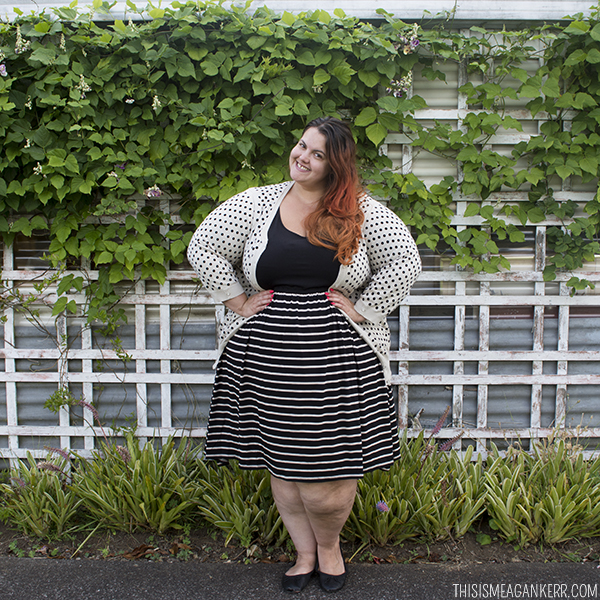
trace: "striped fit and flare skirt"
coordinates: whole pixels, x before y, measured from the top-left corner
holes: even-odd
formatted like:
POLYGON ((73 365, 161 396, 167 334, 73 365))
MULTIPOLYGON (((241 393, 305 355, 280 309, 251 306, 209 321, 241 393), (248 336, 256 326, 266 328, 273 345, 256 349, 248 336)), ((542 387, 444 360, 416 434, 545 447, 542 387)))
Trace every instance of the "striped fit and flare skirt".
POLYGON ((276 477, 292 481, 319 481, 359 478, 366 472, 378 469, 388 469, 399 456, 399 435, 391 388, 386 384, 379 359, 339 310, 331 305, 324 293, 293 293, 276 291, 269 306, 246 322, 229 341, 218 363, 210 411, 204 458, 222 463, 235 458, 244 469, 266 469, 276 477))

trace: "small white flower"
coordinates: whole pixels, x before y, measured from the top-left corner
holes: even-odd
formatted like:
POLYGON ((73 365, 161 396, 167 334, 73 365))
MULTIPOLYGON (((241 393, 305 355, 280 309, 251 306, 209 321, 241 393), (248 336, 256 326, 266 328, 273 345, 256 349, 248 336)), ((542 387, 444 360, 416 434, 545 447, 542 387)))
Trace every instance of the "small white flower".
POLYGON ((144 190, 144 194, 145 194, 147 198, 156 197, 162 196, 162 190, 156 185, 153 186, 144 190))
POLYGON ((127 98, 125 101, 125 103, 130 104, 132 104, 136 101, 132 98, 127 98))
POLYGON ((65 51, 66 49, 66 42, 65 38, 64 33, 61 33, 59 47, 61 51, 65 51))
POLYGON ((154 95, 153 100, 152 109, 156 112, 158 112, 158 110, 162 105, 157 95, 154 95))
POLYGON ((26 139, 26 144, 25 142, 24 148, 29 148, 31 147, 31 143, 30 139, 26 139))
POLYGON ((91 91, 92 89, 87 83, 83 74, 81 74, 79 83, 76 87, 80 92, 80 96, 82 100, 86 97, 85 93, 91 91))
POLYGON ((386 92, 391 94, 399 98, 403 97, 404 93, 408 92, 412 85, 412 72, 410 72, 399 80, 392 80, 390 83, 390 87, 386 89, 386 92))
POLYGON ((30 41, 24 41, 20 29, 20 25, 17 25, 16 37, 15 52, 17 54, 24 52, 30 48, 30 41))
POLYGON ((419 28, 418 24, 414 24, 411 28, 410 32, 406 38, 403 34, 398 36, 398 43, 393 44, 395 49, 398 50, 401 48, 404 55, 410 54, 414 52, 420 43, 418 39, 418 34, 419 28))
POLYGON ((114 177, 118 182, 119 178, 119 177, 115 171, 111 171, 111 172, 107 174, 107 177, 114 177))
POLYGON ((25 104, 25 107, 29 109, 32 109, 32 100, 30 95, 28 95, 27 100, 25 104))
POLYGON ((33 169, 34 174, 39 175, 43 175, 41 176, 45 177, 47 176, 43 173, 43 169, 42 166, 38 161, 37 164, 33 169))
POLYGON ((312 86, 313 92, 318 93, 322 93, 323 89, 323 85, 312 86))

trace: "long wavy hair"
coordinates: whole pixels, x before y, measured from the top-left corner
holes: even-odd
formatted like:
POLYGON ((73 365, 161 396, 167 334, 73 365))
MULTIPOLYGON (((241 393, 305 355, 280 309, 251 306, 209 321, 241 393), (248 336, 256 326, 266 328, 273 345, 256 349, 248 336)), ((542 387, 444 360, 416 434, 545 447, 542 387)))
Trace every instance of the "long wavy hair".
POLYGON ((357 252, 362 233, 361 229, 364 219, 364 215, 360 207, 358 199, 363 190, 359 180, 356 162, 356 146, 349 126, 342 121, 332 117, 320 117, 308 123, 303 133, 314 127, 327 139, 325 149, 330 170, 327 176, 325 192, 317 209, 305 221, 308 240, 313 244, 336 250, 336 258, 344 265, 351 264, 353 255, 357 252))

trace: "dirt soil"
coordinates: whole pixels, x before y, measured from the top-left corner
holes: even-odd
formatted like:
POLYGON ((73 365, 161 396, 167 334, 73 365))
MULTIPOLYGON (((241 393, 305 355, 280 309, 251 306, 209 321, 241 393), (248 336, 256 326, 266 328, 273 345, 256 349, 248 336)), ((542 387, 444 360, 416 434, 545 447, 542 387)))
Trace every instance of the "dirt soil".
MULTIPOLYGON (((98 532, 91 536, 87 533, 78 534, 69 539, 50 542, 26 536, 0 523, 0 556, 32 557, 54 559, 137 560, 168 561, 233 562, 250 563, 261 562, 272 563, 293 561, 293 554, 289 548, 269 548, 256 545, 247 550, 232 541, 225 547, 223 535, 202 529, 162 536, 146 533, 98 532)), ((366 546, 345 542, 343 547, 347 562, 394 563, 456 563, 467 564, 529 562, 598 562, 600 558, 600 537, 566 542, 554 546, 532 545, 526 548, 519 548, 503 542, 491 531, 482 531, 469 533, 461 539, 432 543, 407 542, 394 546, 366 546)))

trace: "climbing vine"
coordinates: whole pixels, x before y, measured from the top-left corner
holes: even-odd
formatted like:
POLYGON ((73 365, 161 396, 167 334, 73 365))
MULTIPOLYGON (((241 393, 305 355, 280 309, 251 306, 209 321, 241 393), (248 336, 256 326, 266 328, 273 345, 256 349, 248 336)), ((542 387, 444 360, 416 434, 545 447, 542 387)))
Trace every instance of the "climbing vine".
MULTIPOLYGON (((382 11, 376 25, 345 15, 343 11, 277 14, 264 7, 255 12, 211 2, 178 2, 142 13, 130 2, 132 20, 96 21, 95 14, 110 14, 110 4, 98 0, 85 12, 72 5, 40 14, 18 15, 14 22, 0 23, 0 233, 9 245, 16 236, 44 232, 50 239, 49 266, 87 265, 98 273, 97 279, 66 272, 60 279, 54 314, 77 311, 71 292, 85 293, 87 320, 110 322, 124 317, 114 308, 122 294, 141 278, 165 282, 167 265, 182 263, 192 230, 217 203, 250 186, 280 182, 287 178, 287 152, 308 120, 327 113, 350 120, 357 139, 363 176, 374 194, 385 198, 414 230, 419 242, 438 252, 449 251, 459 267, 493 272, 511 265, 498 251, 497 240, 522 241, 524 232, 506 217, 516 217, 523 226, 556 215, 563 225, 547 229, 552 252, 544 276, 550 281, 559 269, 574 270, 599 252, 600 195, 586 205, 582 215, 572 201, 557 202, 552 191, 563 181, 578 177, 583 183, 597 180, 600 143, 600 27, 598 10, 589 18, 574 15, 567 26, 546 26, 536 31, 490 32, 474 26, 467 36, 449 27, 407 24, 382 11), (414 78, 444 79, 441 63, 455 62, 475 76, 460 90, 468 104, 458 130, 438 121, 427 126, 413 118, 416 110, 427 107, 424 100, 411 92, 414 78), (457 164, 461 173, 428 187, 414 175, 400 173, 380 149, 388 133, 402 131, 411 139, 415 152, 428 151, 457 164), (521 131, 521 123, 506 113, 506 101, 524 99, 533 116, 543 111, 547 116, 539 134, 515 146, 510 157, 486 145, 501 130, 521 131), (457 194, 472 198, 465 216, 480 216, 483 224, 458 230, 452 226, 452 204, 457 194), (485 202, 495 191, 528 190, 528 202, 495 206, 485 202), (179 205, 178 220, 165 211, 161 200, 176 198, 179 205), (527 61, 543 58, 533 75, 527 61)), ((573 287, 588 285, 574 277, 573 287)))

